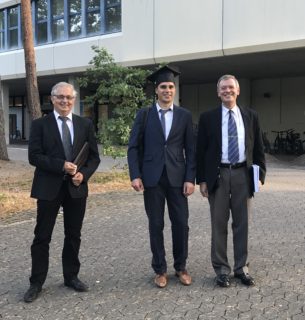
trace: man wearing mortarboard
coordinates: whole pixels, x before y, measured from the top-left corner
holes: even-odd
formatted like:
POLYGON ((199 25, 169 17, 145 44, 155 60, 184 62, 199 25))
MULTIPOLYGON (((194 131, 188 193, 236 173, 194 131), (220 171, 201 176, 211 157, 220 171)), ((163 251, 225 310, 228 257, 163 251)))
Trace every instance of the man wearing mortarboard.
POLYGON ((154 83, 157 100, 152 106, 140 109, 134 122, 130 137, 128 151, 128 161, 131 184, 136 191, 144 191, 144 204, 149 223, 150 242, 152 254, 152 267, 155 273, 154 283, 160 288, 166 287, 168 281, 163 232, 165 203, 166 201, 171 224, 175 275, 179 278, 180 282, 185 285, 190 285, 192 280, 186 269, 186 262, 188 255, 188 239, 189 231, 188 220, 189 214, 187 197, 194 192, 195 168, 195 153, 193 137, 192 115, 189 111, 173 104, 176 91, 174 78, 180 73, 172 67, 164 66, 149 76, 148 80, 154 83))

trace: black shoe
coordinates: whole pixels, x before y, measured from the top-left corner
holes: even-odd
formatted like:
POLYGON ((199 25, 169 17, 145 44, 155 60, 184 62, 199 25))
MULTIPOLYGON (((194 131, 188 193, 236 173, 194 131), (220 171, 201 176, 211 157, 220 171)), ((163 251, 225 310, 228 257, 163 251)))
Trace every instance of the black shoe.
POLYGON ((251 286, 255 285, 255 281, 254 280, 249 274, 242 273, 240 274, 234 274, 234 275, 235 278, 239 278, 243 284, 247 286, 251 286))
POLYGON ((76 291, 81 292, 85 292, 89 290, 88 286, 76 277, 70 280, 66 280, 64 281, 64 285, 73 289, 76 291))
POLYGON ((36 284, 31 284, 29 289, 27 291, 24 296, 24 302, 29 303, 30 303, 37 299, 40 292, 41 292, 42 288, 40 285, 36 284))
POLYGON ((221 286, 222 287, 229 287, 230 285, 230 279, 228 275, 224 274, 219 274, 221 275, 217 275, 216 280, 217 285, 221 286))

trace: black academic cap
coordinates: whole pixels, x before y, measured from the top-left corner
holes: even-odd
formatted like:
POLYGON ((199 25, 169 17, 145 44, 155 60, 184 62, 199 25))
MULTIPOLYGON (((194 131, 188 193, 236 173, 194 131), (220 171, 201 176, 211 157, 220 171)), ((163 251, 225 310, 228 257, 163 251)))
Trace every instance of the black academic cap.
POLYGON ((148 80, 152 82, 157 86, 162 82, 174 82, 174 78, 181 73, 174 68, 166 65, 162 67, 147 77, 148 80))

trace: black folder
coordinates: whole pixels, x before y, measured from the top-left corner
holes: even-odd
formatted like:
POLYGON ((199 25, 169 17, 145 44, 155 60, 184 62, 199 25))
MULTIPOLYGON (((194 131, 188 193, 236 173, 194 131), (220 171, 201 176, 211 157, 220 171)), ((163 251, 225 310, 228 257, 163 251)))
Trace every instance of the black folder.
POLYGON ((77 171, 86 163, 89 153, 89 143, 87 142, 85 142, 83 146, 73 162, 76 166, 77 164, 77 171))

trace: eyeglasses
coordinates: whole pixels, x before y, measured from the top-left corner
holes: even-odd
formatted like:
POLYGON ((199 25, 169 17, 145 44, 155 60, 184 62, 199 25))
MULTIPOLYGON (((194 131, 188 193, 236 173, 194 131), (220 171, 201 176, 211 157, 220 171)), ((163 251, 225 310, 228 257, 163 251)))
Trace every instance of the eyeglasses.
POLYGON ((160 85, 159 88, 162 89, 168 89, 166 88, 170 89, 174 89, 175 86, 173 85, 160 85))
POLYGON ((73 100, 74 99, 76 98, 73 96, 58 95, 52 95, 55 96, 58 100, 62 100, 67 99, 69 101, 73 100))

